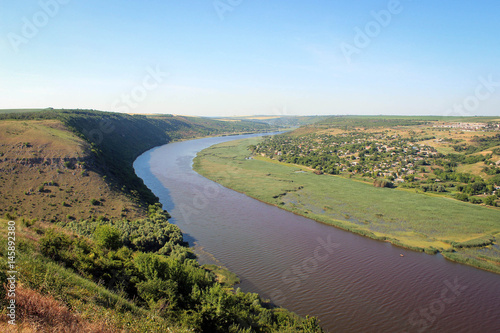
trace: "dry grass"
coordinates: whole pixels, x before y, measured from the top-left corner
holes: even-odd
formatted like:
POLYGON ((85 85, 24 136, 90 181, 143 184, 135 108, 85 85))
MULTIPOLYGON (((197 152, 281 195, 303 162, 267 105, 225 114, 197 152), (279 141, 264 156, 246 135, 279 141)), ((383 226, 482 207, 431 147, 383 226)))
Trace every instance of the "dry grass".
POLYGON ((62 123, 56 120, 36 121, 0 121, 0 215, 22 216, 28 218, 36 218, 46 221, 65 221, 71 219, 87 219, 91 216, 104 216, 111 219, 123 217, 133 219, 143 216, 143 211, 127 197, 109 187, 104 178, 91 167, 95 164, 89 152, 90 148, 87 143, 66 129, 62 123), (102 205, 97 206, 90 204, 93 198, 101 201, 102 205), (44 186, 43 191, 38 190, 47 182, 55 182, 56 185, 44 186))
POLYGON ((49 295, 43 295, 31 289, 27 289, 18 284, 16 292, 16 326, 8 324, 8 316, 2 315, 0 319, 0 332, 30 332, 79 333, 105 333, 118 332, 103 323, 93 323, 84 319, 77 314, 72 313, 66 306, 49 295))

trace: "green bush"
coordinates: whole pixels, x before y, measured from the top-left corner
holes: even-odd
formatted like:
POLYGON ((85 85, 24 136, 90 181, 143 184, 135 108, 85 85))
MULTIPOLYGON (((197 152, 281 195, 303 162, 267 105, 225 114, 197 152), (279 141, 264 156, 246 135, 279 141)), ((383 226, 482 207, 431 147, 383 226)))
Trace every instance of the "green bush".
POLYGON ((122 246, 120 231, 116 227, 109 225, 102 225, 97 227, 94 233, 94 239, 97 244, 111 250, 116 250, 122 246))
POLYGON ((486 205, 493 206, 497 206, 496 201, 496 196, 494 195, 490 195, 492 196, 489 196, 483 199, 483 201, 486 205))
POLYGON ((54 229, 48 229, 43 237, 39 241, 41 253, 50 258, 56 261, 62 260, 65 256, 66 252, 69 248, 71 241, 70 237, 63 233, 55 231, 54 229))
MULTIPOLYGON (((51 273, 57 267, 62 270, 61 266, 53 264, 53 261, 64 264, 66 270, 71 270, 84 278, 100 284, 109 290, 133 300, 130 304, 144 310, 151 310, 154 315, 162 317, 174 324, 198 332, 322 332, 315 318, 301 318, 283 309, 274 309, 256 294, 239 292, 235 293, 216 282, 214 274, 203 268, 194 260, 189 258, 187 247, 176 243, 168 256, 151 253, 134 252, 126 247, 114 250, 95 244, 103 239, 102 245, 117 238, 117 227, 102 224, 96 228, 95 243, 84 237, 71 235, 49 228, 39 240, 40 248, 46 262, 43 266, 52 265, 51 273)), ((55 295, 61 294, 65 297, 66 289, 60 289, 61 277, 54 277, 46 272, 36 272, 31 269, 23 272, 23 278, 32 281, 37 280, 36 286, 41 286, 55 295)), ((120 307, 117 303, 118 297, 112 293, 103 298, 100 290, 99 295, 93 295, 102 306, 120 307)), ((36 258, 36 246, 24 249, 30 253, 30 258, 36 258)), ((28 264, 33 259, 23 260, 23 264, 28 264)), ((131 306, 119 301, 125 306, 131 306)))
POLYGON ((474 204, 479 204, 483 203, 483 199, 482 201, 480 198, 472 196, 469 197, 469 202, 473 203, 474 204))

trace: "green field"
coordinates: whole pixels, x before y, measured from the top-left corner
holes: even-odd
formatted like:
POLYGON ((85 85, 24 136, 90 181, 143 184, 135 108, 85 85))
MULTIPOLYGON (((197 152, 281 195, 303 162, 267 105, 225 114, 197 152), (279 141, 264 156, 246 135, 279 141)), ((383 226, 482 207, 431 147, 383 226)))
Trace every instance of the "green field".
POLYGON ((202 175, 223 185, 262 201, 310 218, 347 230, 376 239, 388 241, 396 245, 430 253, 442 252, 448 259, 453 260, 500 273, 500 256, 496 242, 500 232, 500 209, 477 206, 451 199, 418 194, 405 190, 378 188, 371 185, 335 176, 317 175, 303 167, 276 162, 259 156, 248 159, 251 155, 247 147, 258 142, 258 138, 223 143, 206 149, 199 153, 194 162, 194 169, 202 175))
POLYGON ((21 113, 28 113, 41 111, 47 109, 0 109, 0 114, 4 114, 21 113))

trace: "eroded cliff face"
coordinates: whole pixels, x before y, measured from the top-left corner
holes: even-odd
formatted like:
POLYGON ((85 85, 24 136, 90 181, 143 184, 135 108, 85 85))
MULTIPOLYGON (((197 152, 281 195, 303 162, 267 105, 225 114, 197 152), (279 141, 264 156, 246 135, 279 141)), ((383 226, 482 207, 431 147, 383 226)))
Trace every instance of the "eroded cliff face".
POLYGON ((97 163, 88 143, 71 132, 59 120, 29 120, 25 121, 9 120, 0 122, 0 214, 52 222, 67 221, 93 218, 120 218, 135 219, 144 216, 144 210, 129 197, 112 185, 106 175, 106 166, 97 163))

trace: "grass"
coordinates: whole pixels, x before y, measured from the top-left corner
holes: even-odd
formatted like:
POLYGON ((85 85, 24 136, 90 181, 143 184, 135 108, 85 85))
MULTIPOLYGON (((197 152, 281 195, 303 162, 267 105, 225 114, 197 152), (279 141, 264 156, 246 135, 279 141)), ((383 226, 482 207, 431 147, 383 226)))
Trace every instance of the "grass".
POLYGON ((51 119, 47 120, 0 120, 0 216, 19 216, 46 221, 67 221, 69 216, 73 219, 87 219, 93 216, 104 216, 108 218, 121 218, 126 217, 134 219, 144 215, 143 210, 127 196, 112 189, 95 167, 96 163, 95 157, 90 153, 90 145, 72 132, 60 120, 51 119), (104 202, 101 206, 93 206, 90 200, 97 195, 104 202))
MULTIPOLYGON (((39 223, 33 227, 25 227, 21 221, 16 222, 16 246, 17 250, 16 263, 18 289, 16 293, 16 299, 18 315, 17 322, 22 331, 33 332, 45 331, 58 332, 152 332, 165 331, 172 327, 174 332, 184 332, 153 312, 139 307, 119 293, 115 293, 42 256, 35 245, 39 235, 36 231, 48 225, 39 223)), ((0 263, 3 271, 6 260, 6 241, 7 235, 4 231, 0 236, 0 263)), ((0 314, 0 331, 7 332, 8 325, 4 310, 0 314)), ((7 220, 0 219, 0 230, 7 230, 7 220)))
POLYGON ((19 113, 28 113, 42 111, 45 109, 0 109, 0 114, 4 114, 19 113))
POLYGON ((469 173, 474 175, 478 175, 485 179, 488 179, 494 177, 491 175, 486 175, 482 170, 486 165, 482 162, 477 162, 479 163, 471 164, 466 164, 458 166, 456 170, 461 173, 469 173))
POLYGON ((16 291, 16 306, 18 310, 16 314, 21 319, 21 323, 17 322, 15 327, 4 322, 0 322, 0 330, 3 332, 33 332, 40 331, 61 332, 70 331, 87 333, 110 333, 114 331, 103 323, 92 323, 70 312, 67 306, 53 297, 49 295, 43 295, 34 290, 25 288, 20 284, 16 291))
POLYGON ((215 274, 217 282, 218 282, 227 287, 232 287, 236 284, 240 283, 240 280, 237 275, 225 268, 221 266, 219 266, 212 264, 207 264, 202 267, 210 271, 215 274))
MULTIPOLYGON (((38 112, 0 113, 0 230, 7 230, 7 220, 16 220, 16 260, 20 295, 18 311, 23 317, 19 318, 17 331, 86 332, 172 332, 201 331, 202 302, 205 296, 199 298, 200 314, 196 303, 187 313, 177 309, 167 320, 164 307, 151 309, 137 292, 123 291, 119 286, 110 291, 101 284, 85 278, 85 271, 79 273, 40 254, 38 239, 50 222, 66 225, 97 217, 98 221, 119 220, 125 224, 138 218, 147 216, 146 205, 149 198, 156 203, 157 199, 133 172, 132 163, 137 155, 152 147, 172 140, 226 133, 231 134, 268 130, 268 125, 245 121, 227 123, 204 118, 174 117, 170 115, 136 116, 90 111, 45 110, 38 112), (93 131, 100 131, 101 136, 84 135, 93 131)), ((224 287, 222 291, 250 310, 250 306, 238 298, 228 290, 239 278, 220 267, 211 268, 224 287)), ((0 234, 0 279, 6 282, 7 262, 7 232, 0 234)), ((0 332, 8 331, 5 292, 0 289, 0 332)), ((308 325, 311 321, 297 318, 292 325, 308 325)), ((266 302, 259 305, 263 316, 267 313, 266 302)), ((293 314, 287 312, 286 319, 295 318, 293 314)), ((206 279, 212 275, 201 269, 206 279)), ((98 261, 93 253, 87 259, 98 261)), ((236 317, 245 318, 246 313, 238 313, 236 317)), ((216 321, 220 314, 214 313, 216 321)), ((182 251, 176 254, 182 257, 182 251)))
MULTIPOLYGON (((301 215, 362 235, 376 239, 388 241, 396 245, 430 253, 449 251, 465 251, 460 248, 455 249, 453 244, 474 244, 474 240, 492 237, 494 244, 500 232, 500 209, 472 205, 447 198, 418 194, 403 190, 382 188, 377 188, 368 184, 336 176, 316 175, 304 168, 269 160, 261 157, 247 159, 251 154, 247 149, 248 145, 258 143, 259 138, 244 140, 228 142, 211 147, 199 153, 194 162, 194 169, 201 174, 228 187, 262 201, 301 215)), ((493 264, 483 268, 500 273, 499 253, 490 251, 484 254, 493 264)), ((486 260, 471 252, 470 260, 464 263, 479 267, 473 260, 486 260)), ((476 242, 476 249, 484 247, 484 242, 476 242)))

